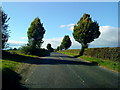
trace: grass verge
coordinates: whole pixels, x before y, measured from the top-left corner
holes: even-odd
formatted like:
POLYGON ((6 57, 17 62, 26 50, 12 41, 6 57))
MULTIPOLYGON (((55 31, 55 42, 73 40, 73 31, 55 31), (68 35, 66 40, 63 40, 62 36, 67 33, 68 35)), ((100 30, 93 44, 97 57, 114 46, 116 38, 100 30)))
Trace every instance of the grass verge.
MULTIPOLYGON (((83 56, 77 58, 80 58, 84 60, 88 61, 92 63, 94 63, 100 66, 102 66, 109 69, 119 72, 120 72, 120 65, 119 67, 120 63, 120 62, 116 62, 112 61, 99 58, 92 57, 83 55, 83 56)), ((77 54, 73 52, 74 53, 72 53, 65 51, 66 52, 62 51, 58 51, 58 53, 61 53, 72 56, 78 55, 77 54)))
POLYGON ((20 81, 22 78, 18 73, 18 72, 20 69, 25 63, 22 63, 26 60, 28 59, 26 58, 33 57, 38 57, 36 56, 30 55, 26 55, 19 52, 19 51, 12 50, 10 51, 3 51, 2 54, 2 60, 0 60, 0 69, 2 69, 2 75, 3 85, 3 89, 16 88, 24 88, 26 90, 26 88, 22 86, 22 83, 21 85, 20 81))

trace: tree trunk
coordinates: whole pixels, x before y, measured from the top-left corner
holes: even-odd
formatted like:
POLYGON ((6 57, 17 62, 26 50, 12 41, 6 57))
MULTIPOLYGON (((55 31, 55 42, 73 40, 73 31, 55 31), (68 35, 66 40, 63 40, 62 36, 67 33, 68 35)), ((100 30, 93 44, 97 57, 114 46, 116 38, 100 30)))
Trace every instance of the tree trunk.
POLYGON ((84 52, 85 48, 83 45, 79 53, 79 55, 73 57, 75 57, 76 58, 82 56, 84 52))
POLYGON ((79 53, 79 56, 82 56, 84 52, 85 48, 86 47, 82 47, 79 53))

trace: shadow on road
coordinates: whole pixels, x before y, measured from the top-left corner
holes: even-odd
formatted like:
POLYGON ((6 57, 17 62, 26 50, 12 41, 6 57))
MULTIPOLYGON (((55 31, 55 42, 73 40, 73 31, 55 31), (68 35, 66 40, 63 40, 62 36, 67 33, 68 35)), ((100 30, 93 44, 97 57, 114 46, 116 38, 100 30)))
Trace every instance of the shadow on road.
POLYGON ((56 65, 62 65, 66 64, 73 65, 81 65, 94 66, 95 64, 87 62, 79 61, 63 60, 56 59, 52 59, 46 58, 48 59, 42 59, 36 58, 35 57, 34 62, 29 62, 27 63, 36 64, 41 64, 45 65, 43 64, 56 65))
POLYGON ((86 62, 85 62, 78 60, 80 61, 75 61, 75 58, 71 56, 65 56, 61 54, 57 55, 52 55, 45 58, 37 57, 32 57, 24 56, 16 54, 12 54, 5 56, 3 54, 3 59, 5 59, 13 61, 25 63, 34 64, 38 65, 41 64, 46 65, 44 64, 55 65, 62 65, 66 64, 73 65, 82 65, 93 66, 97 64, 86 62), (59 59, 59 57, 62 57, 64 60, 59 59))
POLYGON ((65 58, 63 57, 68 58, 76 58, 72 56, 66 56, 68 55, 64 56, 63 55, 55 56, 57 55, 52 55, 52 57, 61 57, 65 58))

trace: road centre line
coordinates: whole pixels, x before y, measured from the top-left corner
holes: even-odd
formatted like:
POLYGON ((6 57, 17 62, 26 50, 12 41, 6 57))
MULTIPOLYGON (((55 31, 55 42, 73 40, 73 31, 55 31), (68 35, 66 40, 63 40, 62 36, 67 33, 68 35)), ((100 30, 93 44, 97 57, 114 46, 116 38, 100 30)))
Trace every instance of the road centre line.
POLYGON ((62 60, 64 59, 62 57, 58 57, 62 60))
POLYGON ((26 79, 25 82, 26 82, 30 79, 26 79))
POLYGON ((86 85, 84 80, 75 72, 72 68, 67 65, 68 68, 80 79, 80 82, 81 80, 83 85, 88 87, 88 85, 86 85))
MULTIPOLYGON (((83 83, 81 83, 84 85, 86 84, 83 84, 85 82, 73 69, 67 65, 66 66, 78 77, 83 83)), ((64 59, 62 57, 58 57, 62 60, 64 59)), ((86 86, 87 86, 88 85, 86 85, 86 86)))

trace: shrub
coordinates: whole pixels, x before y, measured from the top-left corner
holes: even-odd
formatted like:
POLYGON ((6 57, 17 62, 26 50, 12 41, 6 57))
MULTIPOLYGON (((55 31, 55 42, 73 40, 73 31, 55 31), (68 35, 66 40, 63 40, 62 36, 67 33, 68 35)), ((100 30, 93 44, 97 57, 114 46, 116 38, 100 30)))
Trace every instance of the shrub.
POLYGON ((33 55, 40 56, 46 56, 50 55, 50 52, 48 50, 37 48, 33 48, 29 46, 24 46, 20 48, 20 51, 25 54, 33 55))

